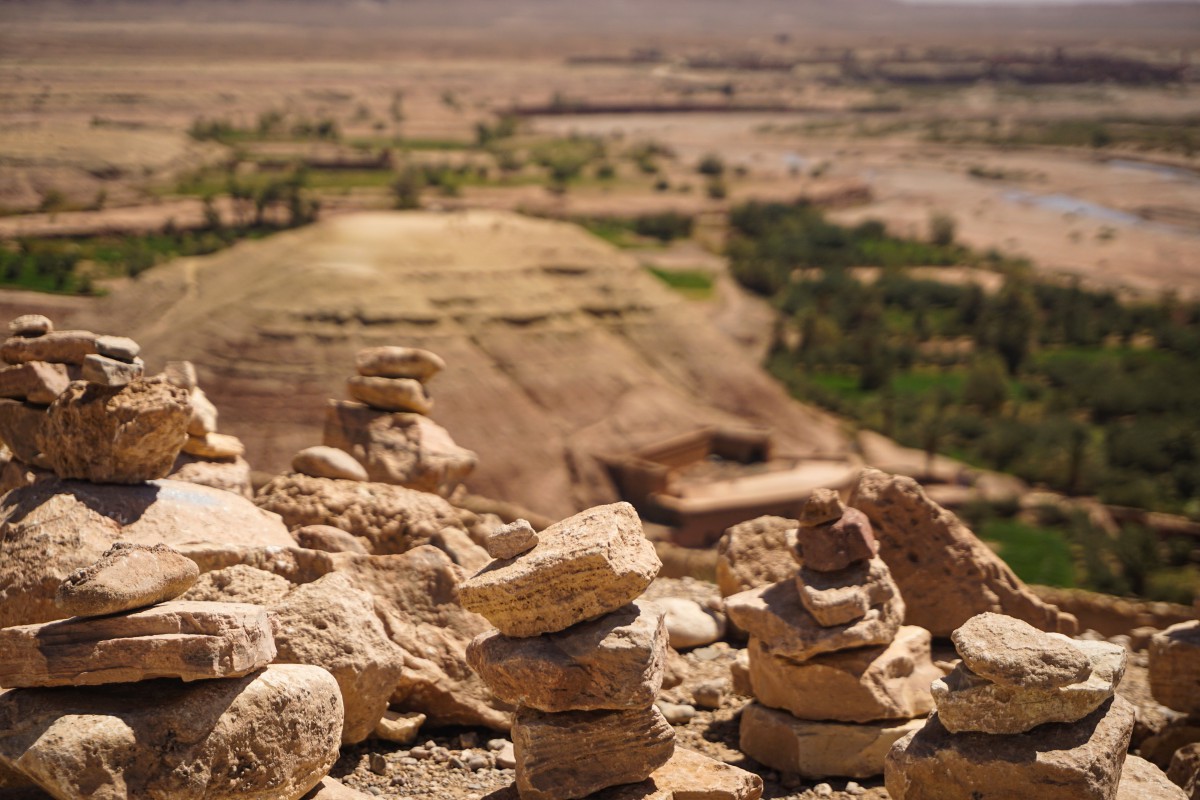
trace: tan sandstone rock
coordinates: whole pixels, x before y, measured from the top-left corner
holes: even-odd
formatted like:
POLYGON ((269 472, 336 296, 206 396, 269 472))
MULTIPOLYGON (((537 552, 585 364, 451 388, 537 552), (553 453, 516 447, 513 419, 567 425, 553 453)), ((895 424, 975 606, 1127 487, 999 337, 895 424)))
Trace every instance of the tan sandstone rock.
POLYGON ((689 598, 681 597, 657 597, 645 602, 661 611, 665 616, 669 645, 676 650, 683 650, 710 644, 722 638, 726 629, 726 620, 724 615, 689 598))
POLYGON ((216 460, 198 457, 182 452, 177 457, 168 478, 172 480, 186 482, 230 492, 249 499, 253 494, 251 483, 251 469, 247 461, 240 457, 216 460))
POLYGON ((930 658, 930 634, 914 625, 900 628, 894 640, 886 646, 859 648, 816 656, 800 663, 775 655, 770 648, 757 639, 750 640, 750 680, 754 695, 762 705, 786 710, 799 719, 856 722, 911 718, 926 715, 934 706, 929 684, 943 675, 930 658))
POLYGON ((69 616, 99 616, 138 608, 174 599, 188 590, 198 577, 199 571, 195 563, 165 544, 149 546, 118 541, 96 562, 71 574, 60 585, 55 595, 55 604, 69 616))
POLYGON ((1189 794, 1153 763, 1130 753, 1125 759, 1115 800, 1189 800, 1189 794))
POLYGON ((522 800, 571 800, 585 797, 605 787, 642 781, 669 761, 674 749, 675 732, 656 707, 621 711, 577 711, 549 714, 525 708, 519 712, 511 729, 516 758, 516 781, 522 800))
POLYGON ((176 800, 296 800, 311 789, 324 777, 338 757, 342 717, 341 698, 334 678, 321 668, 297 665, 275 665, 238 679, 185 683, 166 681, 85 688, 21 689, 0 694, 0 763, 17 770, 57 798, 79 797, 83 786, 90 798, 158 797, 176 800))
POLYGON ((227 434, 213 433, 208 433, 201 436, 188 435, 182 447, 183 452, 197 457, 209 459, 230 459, 242 456, 245 450, 243 443, 236 437, 227 434))
POLYGON ((645 538, 639 518, 631 505, 623 502, 589 509, 543 530, 536 547, 514 559, 496 561, 459 586, 459 598, 464 607, 483 616, 507 636, 521 637, 555 632, 621 608, 642 593, 662 566, 651 543, 645 538))
POLYGON ((361 349, 356 356, 356 368, 359 375, 368 377, 407 378, 425 382, 445 368, 445 362, 441 357, 427 350, 396 346, 383 346, 361 349))
POLYGON ((95 343, 96 353, 102 356, 127 363, 131 363, 139 356, 141 348, 137 342, 128 337, 108 335, 97 336, 95 343))
POLYGON ((338 682, 342 695, 345 715, 341 743, 350 744, 362 741, 374 732, 403 673, 404 651, 389 639, 380 620, 374 614, 374 601, 371 595, 355 588, 348 577, 334 573, 295 589, 270 608, 276 623, 275 643, 278 649, 277 663, 311 664, 328 670, 338 682))
POLYGON ((757 761, 773 769, 812 778, 836 777, 869 778, 883 773, 885 755, 896 741, 922 728, 923 719, 857 724, 800 720, 786 712, 751 703, 743 710, 740 724, 739 749, 757 761))
POLYGON ((370 795, 350 788, 334 778, 326 776, 308 793, 303 796, 303 800, 370 800, 376 795, 370 795))
POLYGON ((0 368, 0 397, 24 400, 34 404, 49 405, 66 388, 70 381, 66 365, 37 361, 0 368))
POLYGON ((39 434, 38 443, 50 466, 60 478, 77 478, 99 483, 134 483, 165 477, 170 471, 184 441, 190 412, 186 392, 160 379, 139 379, 119 388, 81 382, 72 383, 50 406, 46 422, 39 434))
POLYGON ((345 552, 363 554, 368 554, 369 550, 360 539, 338 528, 326 525, 309 525, 297 529, 291 532, 300 547, 328 552, 345 552))
POLYGON ((68 330, 69 331, 52 331, 36 337, 25 337, 17 336, 6 340, 0 348, 0 359, 11 364, 16 364, 31 361, 40 361, 81 365, 86 356, 97 352, 96 347, 97 336, 92 332, 68 330))
POLYGON ((1189 714, 1200 714, 1200 621, 1194 620, 1170 626, 1152 637, 1148 653, 1150 687, 1155 700, 1169 708, 1189 714))
POLYGON ((366 539, 375 554, 399 553, 428 542, 431 536, 446 527, 461 527, 461 513, 440 497, 430 493, 382 484, 317 478, 296 474, 278 476, 260 489, 254 501, 261 507, 279 515, 290 529, 311 525, 329 525, 366 539))
POLYGON ((1010 800, 1014 798, 1036 798, 1040 800, 1114 800, 1134 723, 1134 706, 1117 696, 1077 723, 1049 724, 1021 734, 1001 736, 979 733, 950 734, 933 713, 922 729, 900 740, 887 755, 885 777, 887 791, 893 800, 1010 800))
POLYGON ((1177 749, 1171 757, 1167 776, 1172 783, 1183 790, 1184 796, 1190 800, 1197 800, 1200 796, 1200 743, 1192 743, 1177 749))
POLYGON ((815 490, 802 507, 798 522, 801 527, 813 527, 834 522, 842 517, 847 509, 837 492, 827 488, 820 488, 815 490))
POLYGON ((128 363, 120 360, 97 354, 90 354, 84 358, 81 370, 81 378, 86 381, 97 384, 110 387, 123 386, 138 378, 142 377, 144 373, 144 364, 139 359, 132 363, 128 363))
MULTIPOLYGON (((194 373, 193 377, 193 385, 180 387, 189 390, 189 401, 192 408, 192 412, 187 431, 190 436, 202 437, 207 434, 216 432, 218 428, 219 411, 203 391, 194 385, 194 373)), ((176 385, 182 385, 169 378, 170 382, 176 385)))
POLYGON ((0 499, 0 627, 61 618, 62 614, 52 601, 60 583, 75 570, 93 564, 117 541, 145 544, 165 543, 188 555, 190 550, 238 542, 241 547, 289 547, 295 544, 278 517, 256 508, 251 502, 231 493, 179 481, 158 481, 134 486, 109 486, 49 478, 12 491, 0 499))
POLYGON ((164 378, 174 385, 181 387, 190 392, 198 388, 198 379, 194 364, 189 361, 167 361, 162 374, 164 378))
POLYGON ((433 411, 433 401, 422 383, 413 379, 353 376, 347 380, 347 391, 353 399, 379 410, 397 412, 408 412, 425 415, 433 411))
POLYGON ((41 336, 54 330, 53 322, 47 317, 39 314, 27 314, 18 316, 9 322, 8 329, 13 336, 28 337, 34 337, 41 336))
POLYGON ((26 464, 45 468, 49 468, 49 463, 42 451, 41 445, 42 431, 48 421, 48 415, 45 408, 34 404, 10 399, 0 399, 0 439, 18 460, 26 464))
POLYGON ((377 724, 373 733, 374 737, 399 744, 410 744, 416 740, 422 726, 427 719, 427 715, 417 712, 399 712, 386 710, 377 724))
POLYGON ((492 531, 485 540, 485 547, 488 553, 492 558, 501 559, 513 558, 533 548, 539 541, 538 536, 529 522, 523 519, 518 519, 511 523, 500 527, 492 531))
POLYGON ((979 676, 999 684, 1029 688, 1057 688, 1086 680, 1092 670, 1092 662, 1076 643, 1064 636, 1051 636, 1018 619, 1001 614, 986 612, 971 618, 954 632, 951 638, 966 667, 979 676))
POLYGON ((898 591, 887 566, 882 559, 876 557, 833 572, 822 572, 803 567, 796 574, 796 584, 802 604, 820 625, 829 626, 844 624, 864 617, 869 609, 888 601, 897 595, 898 591))
POLYGON ((668 762, 654 771, 644 782, 606 789, 592 796, 589 800, 759 800, 763 790, 762 780, 759 776, 729 764, 709 758, 694 751, 677 746, 668 762))
POLYGON ((348 453, 335 447, 321 445, 307 448, 298 452, 292 459, 292 468, 295 472, 313 477, 358 481, 368 481, 369 477, 364 467, 348 453))
POLYGON ((324 444, 347 452, 364 467, 370 480, 398 485, 422 491, 447 494, 473 471, 477 463, 477 454, 457 445, 446 430, 422 414, 379 411, 357 403, 331 401, 327 407, 324 431, 324 444))
POLYGON ((7 687, 77 686, 132 682, 162 678, 179 678, 186 681, 243 676, 270 663, 276 654, 269 617, 263 608, 247 604, 174 602, 101 618, 79 618, 0 629, 0 685, 7 687))
POLYGON ((872 532, 871 525, 865 514, 855 508, 848 508, 837 520, 819 525, 801 527, 797 533, 797 550, 803 564, 811 570, 826 572, 834 572, 843 570, 855 563, 873 558, 878 551, 878 545, 872 532))
POLYGON ((773 585, 750 590, 726 598, 726 610, 730 620, 751 635, 771 644, 774 654, 795 661, 802 661, 818 654, 858 647, 885 645, 892 641, 900 627, 904 612, 904 603, 898 596, 870 610, 862 618, 843 625, 823 627, 804 609, 794 580, 785 580, 773 585))
POLYGON ((790 578, 795 574, 797 566, 792 554, 796 541, 796 531, 799 523, 795 520, 771 516, 763 516, 731 527, 720 538, 717 548, 718 556, 716 576, 721 595, 726 597, 750 589, 772 584, 790 578))
POLYGON ((292 583, 279 575, 242 564, 238 564, 223 569, 205 572, 181 598, 185 600, 236 603, 250 603, 268 607, 280 601, 294 588, 292 583))
MULTIPOLYGON (((1112 696, 1124 673, 1127 655, 1123 647, 1103 641, 1073 641, 1063 638, 1089 658, 1091 669, 1085 680, 1061 686, 1045 687, 998 684, 975 674, 963 663, 947 676, 936 680, 931 687, 942 725, 952 733, 974 731, 995 734, 1012 734, 1024 732, 1049 722, 1067 723, 1076 721, 1088 715, 1112 696)), ((1046 636, 1062 636, 1057 634, 1040 634, 1046 636)))
POLYGON ((956 516, 930 500, 915 480, 868 469, 863 472, 848 504, 863 511, 869 518, 883 558, 890 568, 906 604, 905 623, 926 628, 935 636, 947 636, 976 614, 990 610, 1021 619, 1040 629, 1075 634, 1076 619, 1041 601, 1021 582, 1007 565, 978 539, 956 516))
POLYGON ((635 603, 599 618, 549 635, 514 639, 493 631, 477 637, 467 649, 467 660, 496 696, 507 702, 547 712, 582 710, 645 708, 654 703, 662 684, 668 636, 662 614, 645 603, 635 603))

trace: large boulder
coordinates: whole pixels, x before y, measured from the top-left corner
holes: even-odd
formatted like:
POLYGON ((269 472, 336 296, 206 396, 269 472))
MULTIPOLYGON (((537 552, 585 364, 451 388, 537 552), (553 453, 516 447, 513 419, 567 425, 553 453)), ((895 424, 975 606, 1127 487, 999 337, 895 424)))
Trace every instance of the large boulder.
POLYGON ((169 797, 178 800, 296 800, 316 785, 338 758, 343 706, 335 679, 321 668, 298 665, 275 665, 238 679, 202 681, 190 684, 160 681, 82 688, 18 689, 0 693, 0 766, 18 772, 57 798, 169 797))
POLYGON ((1077 626, 1075 618, 1040 600, 1016 575, 953 514, 928 498, 916 480, 868 469, 863 472, 848 504, 866 513, 880 546, 880 555, 890 567, 907 609, 904 623, 925 628, 935 636, 947 636, 973 616, 990 610, 1026 621, 1038 629, 1074 634, 1077 626))
POLYGON ((347 576, 333 573, 295 589, 270 607, 276 626, 275 642, 278 649, 277 663, 311 664, 325 668, 335 677, 341 690, 345 712, 342 742, 349 745, 366 739, 378 724, 403 673, 404 651, 388 638, 381 622, 374 614, 374 603, 371 595, 355 588, 347 576))
POLYGON ((188 550, 237 544, 254 547, 286 547, 295 545, 279 517, 262 511, 244 498, 216 489, 168 480, 129 486, 110 486, 49 478, 12 491, 0 499, 0 627, 46 621, 65 616, 52 602, 59 584, 72 573, 97 561, 117 540, 148 545, 165 543, 189 555, 188 550))
MULTIPOLYGON (((324 444, 348 452, 365 468, 369 480, 399 485, 418 490, 443 494, 449 493, 473 471, 478 460, 475 453, 457 445, 446 430, 421 413, 380 411, 361 404, 334 400, 328 405, 324 433, 324 444)), ((358 378, 359 381, 387 381, 379 378, 358 378)))
POLYGON ((159 378, 134 380, 125 385, 112 387, 80 381, 70 384, 50 406, 46 422, 39 433, 38 444, 53 471, 61 478, 86 480, 99 483, 136 483, 168 476, 187 437, 186 432, 191 413, 187 392, 159 378))
POLYGON ((366 539, 376 554, 401 553, 419 544, 427 544, 431 536, 446 527, 462 527, 462 513, 437 495, 387 484, 319 478, 293 473, 276 477, 260 489, 254 501, 261 507, 280 515, 289 529, 312 525, 329 525, 366 539))

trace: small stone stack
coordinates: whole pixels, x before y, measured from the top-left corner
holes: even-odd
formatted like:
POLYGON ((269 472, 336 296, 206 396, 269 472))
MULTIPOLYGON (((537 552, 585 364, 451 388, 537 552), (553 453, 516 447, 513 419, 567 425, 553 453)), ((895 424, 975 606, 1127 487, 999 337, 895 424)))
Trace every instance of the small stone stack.
MULTIPOLYGON (((1026 797, 1043 800, 1112 800, 1117 797, 1134 722, 1134 706, 1114 694, 1126 667, 1126 653, 1123 647, 1105 642, 1077 641, 1057 633, 1044 633, 1022 621, 990 612, 974 616, 951 636, 962 662, 948 675, 932 684, 937 709, 922 728, 897 742, 887 757, 885 781, 893 800, 983 800, 1026 797)), ((1153 765, 1138 761, 1138 770, 1157 770, 1153 765)))
POLYGON ((426 350, 395 346, 365 348, 356 355, 357 375, 347 380, 347 389, 353 401, 330 400, 324 430, 324 445, 303 450, 293 458, 293 471, 314 477, 387 483, 447 496, 470 474, 477 462, 476 454, 455 444, 447 431, 427 417, 434 407, 425 384, 446 366, 442 358, 426 350))
MULTIPOLYGON (((477 636, 467 650, 468 661, 498 698, 518 706, 512 730, 516 763, 516 785, 522 800, 564 800, 583 798, 608 787, 642 782, 674 758, 674 730, 654 705, 663 679, 668 638, 662 614, 636 601, 662 566, 632 507, 625 502, 590 509, 538 533, 521 521, 496 531, 486 544, 496 559, 458 587, 462 607, 481 614, 498 629, 477 636)), ((743 780, 736 800, 751 800, 761 793, 761 781, 743 780)))
POLYGON ((749 756, 773 768, 811 778, 834 776, 864 778, 882 773, 884 754, 897 739, 921 726, 918 718, 934 707, 928 685, 943 674, 931 661, 929 632, 919 627, 901 625, 905 609, 887 565, 879 558, 869 520, 859 511, 845 508, 835 492, 819 489, 803 508, 794 553, 801 566, 792 578, 736 594, 725 600, 730 619, 749 634, 749 681, 756 700, 742 712, 739 747, 749 756))
POLYGON ((243 457, 245 448, 236 436, 218 433, 218 410, 198 384, 195 367, 190 361, 169 361, 162 375, 171 384, 187 392, 192 413, 187 426, 187 438, 171 474, 172 478, 235 492, 247 497, 251 497, 250 467, 243 457))
POLYGON ((268 610, 252 604, 176 601, 197 580, 197 564, 168 547, 117 543, 97 562, 70 575, 59 587, 54 601, 70 619, 0 629, 0 684, 12 690, 0 694, 0 766, 21 775, 56 797, 77 797, 85 785, 90 795, 220 797, 257 796, 300 797, 321 779, 337 757, 342 725, 342 703, 336 681, 323 669, 307 666, 266 666, 277 656, 268 610))

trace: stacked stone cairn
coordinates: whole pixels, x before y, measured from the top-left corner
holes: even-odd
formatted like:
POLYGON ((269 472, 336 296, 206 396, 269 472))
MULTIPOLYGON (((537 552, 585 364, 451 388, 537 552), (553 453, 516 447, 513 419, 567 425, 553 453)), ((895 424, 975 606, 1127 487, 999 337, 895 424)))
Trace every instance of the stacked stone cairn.
MULTIPOLYGON (((468 647, 467 660, 497 697, 518 707, 512 728, 516 765, 516 787, 522 800, 567 800, 586 797, 612 786, 646 783, 621 797, 672 797, 648 778, 673 762, 675 733, 654 704, 663 680, 668 638, 663 615, 637 600, 662 566, 632 507, 625 502, 589 509, 537 533, 521 521, 495 531, 486 543, 495 560, 458 586, 461 605, 484 616, 496 629, 477 636, 468 647)), ((761 794, 761 781, 734 768, 721 766, 722 782, 739 787, 726 795, 733 800, 752 800, 761 794)), ((692 782, 714 772, 698 768, 710 762, 697 754, 679 751, 692 782)))
POLYGON ((89 796, 150 796, 182 798, 301 797, 321 780, 338 756, 343 714, 341 696, 333 676, 317 666, 268 665, 277 656, 268 611, 257 604, 176 601, 198 579, 197 564, 165 545, 147 546, 118 542, 93 565, 71 574, 58 588, 54 602, 69 619, 0 629, 0 685, 11 689, 0 694, 0 770, 38 787, 58 798, 89 796))
POLYGON ((932 686, 937 708, 922 728, 897 742, 887 757, 885 782, 892 800, 988 800, 1004 798, 1036 798, 1040 800, 1091 800, 1174 798, 1182 796, 1152 764, 1126 754, 1134 726, 1134 706, 1114 693, 1127 665, 1125 648, 1102 641, 1073 640, 1058 633, 1045 633, 1020 620, 989 612, 971 618, 951 635, 962 662, 932 686))
POLYGON ((243 444, 236 436, 218 433, 218 410, 198 384, 196 369, 191 361, 169 361, 162 373, 167 382, 186 391, 192 413, 187 426, 187 439, 169 477, 234 492, 247 497, 252 496, 249 465, 243 457, 245 449, 243 444))
POLYGON ((897 739, 921 726, 922 718, 933 706, 929 683, 943 674, 931 661, 931 636, 924 628, 901 625, 905 609, 887 565, 880 559, 869 521, 862 512, 844 506, 835 491, 818 489, 802 509, 794 554, 801 565, 793 577, 727 597, 728 618, 749 634, 749 682, 756 701, 744 709, 740 725, 740 747, 749 757, 780 771, 815 778, 836 776, 862 778, 881 774, 886 752, 897 739))
POLYGON ((329 400, 322 445, 301 450, 293 459, 293 471, 313 477, 386 483, 447 496, 472 472, 477 462, 476 454, 455 444, 448 432, 428 417, 434 406, 425 384, 446 366, 438 355, 422 349, 395 346, 363 348, 356 356, 357 374, 346 381, 351 401, 329 400))

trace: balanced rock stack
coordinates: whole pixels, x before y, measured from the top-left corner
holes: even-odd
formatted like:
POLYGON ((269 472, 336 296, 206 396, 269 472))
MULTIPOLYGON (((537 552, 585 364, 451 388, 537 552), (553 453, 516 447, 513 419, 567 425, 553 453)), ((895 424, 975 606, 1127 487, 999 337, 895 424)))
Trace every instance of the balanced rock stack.
POLYGON ((1056 633, 1044 633, 1020 620, 989 612, 973 617, 951 635, 962 662, 948 675, 932 684, 937 709, 922 728, 897 742, 887 757, 885 781, 892 800, 981 800, 1022 797, 1044 800, 1111 800, 1118 797, 1179 797, 1154 765, 1126 755, 1134 724, 1134 706, 1114 693, 1125 671, 1126 651, 1120 646, 1101 641, 1077 641, 1056 633), (1119 792, 1124 764, 1138 788, 1134 795, 1119 792))
MULTIPOLYGON (((667 767, 675 755, 674 730, 654 705, 663 679, 668 638, 662 614, 636 601, 662 566, 632 507, 624 502, 588 510, 537 533, 518 523, 495 532, 487 546, 496 559, 458 587, 462 607, 481 614, 498 629, 476 636, 467 650, 468 661, 498 698, 518 706, 512 731, 515 753, 517 790, 522 800, 566 800, 585 797, 614 785, 648 783, 634 788, 632 797, 665 797, 649 776, 667 767)), ((731 800, 751 800, 761 794, 761 782, 741 775, 731 800)), ((693 761, 704 757, 680 751, 695 776, 693 761)))
POLYGON ((54 600, 69 619, 0 629, 0 685, 10 689, 0 693, 0 768, 57 797, 102 796, 148 796, 188 798, 301 797, 321 780, 338 756, 344 710, 336 681, 324 668, 296 665, 267 666, 277 656, 268 611, 257 604, 176 601, 198 578, 197 564, 165 545, 145 546, 118 542, 95 563, 70 575, 59 587, 54 600))
POLYGON ((250 467, 243 457, 245 447, 236 436, 218 433, 218 410, 199 386, 194 365, 188 361, 172 361, 167 363, 162 375, 169 383, 187 392, 192 413, 187 426, 187 438, 171 474, 172 478, 235 492, 247 497, 251 497, 250 467))
POLYGON ((294 471, 314 477, 387 483, 447 496, 476 467, 476 454, 455 444, 447 431, 427 417, 434 407, 425 384, 446 366, 442 358, 426 350, 395 346, 365 348, 356 355, 357 375, 349 379, 346 386, 353 401, 330 400, 324 430, 324 445, 303 450, 293 460, 294 471))
POLYGON ((884 755, 896 740, 920 726, 922 717, 934 706, 928 685, 943 674, 931 661, 929 632, 919 627, 901 625, 905 609, 887 565, 879 557, 869 521, 859 510, 845 508, 833 490, 818 490, 803 508, 794 553, 802 565, 792 578, 733 595, 725 601, 730 619, 749 634, 749 683, 756 700, 742 711, 739 746, 747 755, 772 768, 813 778, 831 776, 863 778, 882 773, 884 755))

